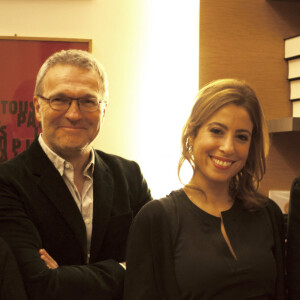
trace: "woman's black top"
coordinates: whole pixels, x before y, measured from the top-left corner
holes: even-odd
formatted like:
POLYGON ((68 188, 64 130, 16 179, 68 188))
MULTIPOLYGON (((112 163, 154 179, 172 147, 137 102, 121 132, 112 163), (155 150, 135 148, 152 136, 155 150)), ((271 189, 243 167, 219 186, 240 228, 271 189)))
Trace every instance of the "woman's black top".
POLYGON ((227 235, 237 259, 236 260, 232 254, 221 232, 221 218, 208 214, 192 203, 181 189, 181 201, 178 208, 180 223, 174 251, 174 262, 176 279, 183 299, 255 299, 273 299, 275 290, 276 266, 273 250, 274 242, 271 220, 266 210, 251 211, 245 210, 236 200, 230 209, 221 213, 227 235))
POLYGON ((180 300, 184 299, 195 300, 221 300, 269 299, 282 300, 286 299, 286 295, 284 271, 284 230, 281 210, 275 202, 268 199, 264 208, 251 212, 244 209, 237 199, 231 209, 222 213, 223 220, 227 234, 237 258, 233 257, 221 233, 220 224, 221 219, 205 213, 191 202, 181 188, 172 192, 162 199, 151 201, 142 208, 136 216, 133 222, 128 239, 126 262, 127 266, 124 289, 124 300, 180 300))

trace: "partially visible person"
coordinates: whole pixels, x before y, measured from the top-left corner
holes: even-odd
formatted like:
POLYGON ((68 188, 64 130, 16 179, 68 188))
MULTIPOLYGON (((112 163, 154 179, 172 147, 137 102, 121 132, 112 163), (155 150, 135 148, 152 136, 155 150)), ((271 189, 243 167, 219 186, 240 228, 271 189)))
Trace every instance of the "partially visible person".
POLYGON ((17 263, 13 254, 10 248, 6 242, 0 237, 0 300, 26 300, 27 298, 22 279, 21 275, 18 268, 17 263))
POLYGON ((287 246, 287 271, 288 287, 289 299, 294 300, 300 299, 300 286, 299 282, 300 278, 300 175, 293 180, 290 191, 289 211, 288 216, 288 223, 287 246))
POLYGON ((126 242, 129 228, 133 217, 145 203, 151 199, 150 191, 137 163, 94 149, 91 144, 100 131, 103 123, 108 99, 107 80, 103 67, 89 52, 78 50, 63 50, 50 56, 41 67, 37 76, 33 100, 37 120, 41 122, 42 133, 27 150, 11 160, 0 165, 0 236, 3 236, 13 250, 21 272, 29 299, 71 299, 75 300, 112 299, 122 299, 125 271, 124 267, 126 242))
POLYGON ((261 107, 255 93, 245 82, 233 79, 223 79, 212 82, 201 89, 197 95, 196 100, 182 134, 182 155, 178 168, 179 177, 183 161, 188 161, 193 169, 192 179, 183 188, 172 192, 167 197, 147 203, 135 217, 129 236, 126 260, 127 265, 124 300, 184 299, 223 299, 266 299, 284 300, 285 296, 284 275, 284 245, 283 216, 277 204, 258 192, 258 186, 265 172, 265 158, 268 151, 268 135, 261 107))

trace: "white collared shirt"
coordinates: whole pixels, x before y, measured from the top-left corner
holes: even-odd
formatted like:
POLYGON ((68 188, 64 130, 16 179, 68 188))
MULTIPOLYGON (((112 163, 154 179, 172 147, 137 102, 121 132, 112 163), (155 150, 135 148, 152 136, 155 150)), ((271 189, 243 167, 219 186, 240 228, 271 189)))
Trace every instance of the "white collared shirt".
POLYGON ((91 158, 84 171, 85 180, 82 191, 82 194, 80 195, 74 181, 74 169, 72 164, 62 158, 54 152, 47 146, 42 137, 42 134, 40 134, 38 141, 47 156, 61 175, 79 209, 86 227, 87 241, 87 254, 88 252, 87 262, 89 262, 90 255, 90 251, 92 232, 93 210, 93 176, 95 160, 95 155, 93 149, 91 152, 91 158))

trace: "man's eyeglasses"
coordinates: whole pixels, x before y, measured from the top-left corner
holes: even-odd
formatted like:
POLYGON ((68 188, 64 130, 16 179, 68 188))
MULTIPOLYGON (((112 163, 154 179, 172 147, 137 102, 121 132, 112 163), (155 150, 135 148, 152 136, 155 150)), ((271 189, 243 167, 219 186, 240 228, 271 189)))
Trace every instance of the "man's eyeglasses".
POLYGON ((67 111, 71 105, 72 101, 76 99, 79 109, 80 110, 86 112, 94 112, 98 110, 101 103, 105 103, 105 101, 101 100, 100 101, 96 98, 92 97, 82 98, 73 98, 65 96, 56 96, 48 98, 38 94, 37 96, 42 99, 45 100, 49 101, 49 103, 50 107, 54 110, 61 111, 67 111))

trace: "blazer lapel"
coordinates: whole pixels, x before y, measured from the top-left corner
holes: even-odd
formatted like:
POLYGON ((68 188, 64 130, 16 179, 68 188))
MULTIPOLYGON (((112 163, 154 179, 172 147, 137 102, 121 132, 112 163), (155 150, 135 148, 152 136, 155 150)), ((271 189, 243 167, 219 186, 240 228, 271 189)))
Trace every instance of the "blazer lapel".
POLYGON ((97 152, 95 152, 95 160, 94 179, 93 183, 94 187, 94 201, 93 224, 93 228, 91 246, 91 257, 90 261, 92 262, 97 255, 101 247, 108 223, 110 219, 111 212, 113 200, 113 196, 114 182, 108 168, 101 159, 97 152))
POLYGON ((50 202, 52 202, 65 220, 68 225, 74 233, 81 247, 83 253, 83 257, 87 257, 87 242, 85 225, 80 212, 71 194, 59 173, 41 148, 37 140, 35 140, 33 144, 30 146, 29 153, 30 154, 28 162, 29 167, 31 168, 34 175, 37 176, 37 185, 43 192, 50 202))

